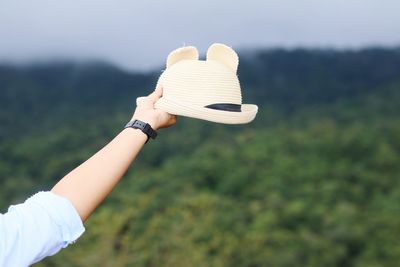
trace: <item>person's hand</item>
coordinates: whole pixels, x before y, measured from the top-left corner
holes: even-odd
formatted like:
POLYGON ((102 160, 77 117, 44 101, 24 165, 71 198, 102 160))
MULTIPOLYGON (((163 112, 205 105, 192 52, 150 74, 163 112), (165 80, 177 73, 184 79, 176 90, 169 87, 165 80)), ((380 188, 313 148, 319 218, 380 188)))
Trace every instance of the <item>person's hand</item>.
POLYGON ((155 109, 154 106, 155 102, 162 96, 162 86, 158 86, 152 93, 145 97, 137 97, 136 102, 137 106, 131 120, 137 119, 145 122, 150 124, 152 128, 156 130, 161 128, 165 128, 174 125, 176 122, 176 115, 172 115, 164 111, 159 109, 155 109))

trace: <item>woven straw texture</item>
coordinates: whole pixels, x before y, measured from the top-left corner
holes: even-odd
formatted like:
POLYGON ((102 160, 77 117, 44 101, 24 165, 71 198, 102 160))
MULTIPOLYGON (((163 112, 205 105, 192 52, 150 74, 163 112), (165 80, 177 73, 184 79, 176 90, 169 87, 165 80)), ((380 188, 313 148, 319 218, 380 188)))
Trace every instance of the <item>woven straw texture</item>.
POLYGON ((221 44, 213 44, 209 49, 207 53, 207 60, 198 60, 198 53, 196 48, 192 47, 184 47, 171 52, 167 60, 167 69, 159 76, 158 84, 162 84, 163 88, 163 96, 160 100, 156 102, 155 107, 162 109, 172 114, 201 119, 219 123, 234 124, 248 123, 254 119, 258 109, 256 105, 246 104, 242 104, 242 100, 240 83, 236 74, 238 59, 236 54, 231 48, 221 44), (217 103, 224 103, 241 105, 241 112, 237 112, 218 110, 207 108, 205 106, 217 103))

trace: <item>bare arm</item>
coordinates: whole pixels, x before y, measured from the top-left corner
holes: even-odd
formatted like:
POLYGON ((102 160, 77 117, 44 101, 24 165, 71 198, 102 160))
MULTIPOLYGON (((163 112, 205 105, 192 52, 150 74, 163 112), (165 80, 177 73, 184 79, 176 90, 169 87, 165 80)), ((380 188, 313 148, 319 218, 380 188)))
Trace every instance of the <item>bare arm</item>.
MULTIPOLYGON (((90 215, 112 190, 120 180, 147 140, 147 136, 139 129, 128 128, 121 131, 112 141, 90 158, 65 176, 53 187, 51 191, 70 200, 78 212, 82 220, 86 221, 90 215)), ((176 122, 176 116, 173 116, 163 111, 154 109, 154 103, 162 96, 162 88, 158 87, 153 93, 146 97, 137 98, 137 107, 132 118, 141 120, 150 124, 153 129, 158 129, 168 127, 172 125, 176 122)))

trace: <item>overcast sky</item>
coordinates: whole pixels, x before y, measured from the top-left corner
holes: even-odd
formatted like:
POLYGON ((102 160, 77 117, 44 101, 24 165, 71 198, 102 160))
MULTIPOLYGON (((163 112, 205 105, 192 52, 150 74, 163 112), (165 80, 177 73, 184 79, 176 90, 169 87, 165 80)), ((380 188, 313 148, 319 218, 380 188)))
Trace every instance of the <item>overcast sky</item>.
POLYGON ((208 46, 214 42, 223 42, 237 50, 258 47, 322 47, 355 48, 375 45, 384 46, 400 46, 400 0, 394 0, 236 0, 203 0, 199 1, 163 0, 36 0, 0 0, 0 62, 10 61, 21 62, 36 60, 44 61, 52 58, 95 59, 106 60, 132 70, 146 70, 162 66, 168 53, 172 50, 183 45, 195 45, 203 55, 208 46))

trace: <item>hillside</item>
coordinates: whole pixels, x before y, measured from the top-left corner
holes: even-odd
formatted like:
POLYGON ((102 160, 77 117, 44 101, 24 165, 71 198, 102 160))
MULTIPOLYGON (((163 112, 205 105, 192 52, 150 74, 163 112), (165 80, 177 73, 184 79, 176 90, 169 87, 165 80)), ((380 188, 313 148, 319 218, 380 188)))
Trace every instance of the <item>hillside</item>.
MULTIPOLYGON (((85 235, 73 246, 35 266, 327 266, 396 266, 400 260, 398 240, 400 225, 400 108, 400 51, 396 49, 367 49, 359 51, 285 50, 259 51, 241 57, 239 72, 245 103, 258 103, 260 111, 255 121, 243 126, 222 125, 180 117, 175 128, 161 130, 157 141, 148 144, 122 182, 88 223, 85 235)), ((77 64, 65 62, 21 67, 0 66, 0 180, 0 207, 4 211, 9 204, 19 202, 36 191, 48 188, 59 178, 100 148, 118 133, 133 111, 135 98, 152 90, 159 72, 144 74, 129 73, 104 63, 77 64)))

